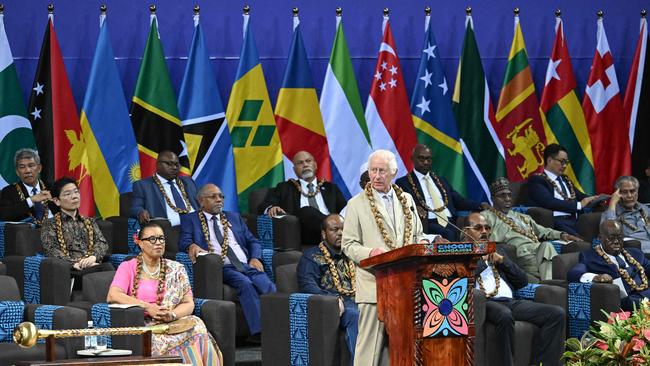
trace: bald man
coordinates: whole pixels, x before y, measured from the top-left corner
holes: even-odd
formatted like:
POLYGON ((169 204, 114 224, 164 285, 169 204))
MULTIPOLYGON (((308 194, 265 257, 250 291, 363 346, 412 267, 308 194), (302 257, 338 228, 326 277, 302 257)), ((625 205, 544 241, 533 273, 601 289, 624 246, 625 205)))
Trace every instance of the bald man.
POLYGON ((306 151, 299 151, 292 159, 294 172, 299 179, 291 179, 280 183, 274 188, 269 191, 264 201, 258 208, 259 214, 267 214, 272 217, 288 214, 297 216, 301 224, 302 245, 316 245, 321 241, 320 230, 321 223, 325 216, 332 213, 340 213, 347 203, 340 189, 333 183, 317 179, 317 164, 312 154, 306 151))

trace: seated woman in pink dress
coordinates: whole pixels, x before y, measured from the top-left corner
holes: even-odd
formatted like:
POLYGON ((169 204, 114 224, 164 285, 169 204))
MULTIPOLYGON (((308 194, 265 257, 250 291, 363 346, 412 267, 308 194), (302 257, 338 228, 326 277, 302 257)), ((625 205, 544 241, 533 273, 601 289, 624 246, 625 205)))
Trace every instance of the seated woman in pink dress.
POLYGON ((165 239, 163 231, 156 223, 144 224, 135 242, 141 247, 141 253, 138 257, 122 263, 117 270, 107 296, 107 303, 128 304, 137 304, 145 309, 145 323, 149 325, 172 321, 187 317, 194 319, 195 324, 194 328, 182 333, 170 335, 154 334, 152 340, 152 355, 176 355, 181 357, 185 363, 191 363, 196 366, 211 365, 221 366, 223 362, 221 353, 215 341, 209 333, 201 319, 192 315, 194 308, 193 295, 185 269, 180 263, 162 258, 165 248, 165 239))

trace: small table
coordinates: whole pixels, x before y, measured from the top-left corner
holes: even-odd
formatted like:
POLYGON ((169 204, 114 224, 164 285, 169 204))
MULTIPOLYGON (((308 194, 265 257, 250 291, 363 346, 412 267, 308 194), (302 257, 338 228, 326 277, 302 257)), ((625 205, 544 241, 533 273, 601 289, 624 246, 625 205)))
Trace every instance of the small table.
POLYGON ((20 361, 15 365, 20 366, 81 366, 90 364, 94 366, 113 366, 129 364, 130 365, 153 365, 164 364, 168 366, 172 364, 179 365, 183 365, 181 357, 175 356, 158 356, 154 357, 134 356, 129 356, 127 357, 100 357, 80 359, 75 359, 51 361, 20 361))

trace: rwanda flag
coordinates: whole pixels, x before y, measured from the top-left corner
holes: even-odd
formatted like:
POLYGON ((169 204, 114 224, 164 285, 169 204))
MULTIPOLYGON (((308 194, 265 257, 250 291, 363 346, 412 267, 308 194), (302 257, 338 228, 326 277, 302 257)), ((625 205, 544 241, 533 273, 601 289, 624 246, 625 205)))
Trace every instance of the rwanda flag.
POLYGON ((151 15, 151 25, 136 85, 131 107, 131 119, 139 150, 142 177, 148 177, 156 173, 156 160, 159 152, 166 150, 173 151, 179 158, 182 174, 190 174, 189 161, 175 97, 164 56, 162 45, 158 35, 158 27, 156 15, 151 15))
POLYGON ((199 186, 209 183, 217 184, 227 198, 224 204, 224 209, 230 211, 238 211, 233 150, 220 94, 206 48, 202 30, 199 21, 199 15, 195 15, 195 28, 187 64, 179 95, 178 105, 181 117, 184 134, 187 145, 193 179, 199 186))
POLYGON ((430 25, 430 16, 426 15, 426 28, 424 44, 411 101, 411 112, 418 142, 426 145, 431 148, 433 160, 432 170, 437 174, 444 176, 455 190, 466 196, 466 185, 464 169, 463 154, 455 119, 452 109, 451 96, 440 60, 436 41, 430 25))
POLYGON ((226 114, 232 140, 236 168, 238 201, 240 212, 248 212, 248 197, 251 191, 261 188, 274 186, 284 179, 284 171, 282 161, 282 152, 264 76, 257 52, 255 41, 248 22, 250 16, 246 14, 244 18, 244 39, 235 81, 231 92, 226 114))
POLYGON ((294 24, 293 38, 289 54, 283 82, 277 99, 275 115, 283 152, 287 161, 291 161, 297 152, 306 151, 312 154, 317 164, 317 175, 319 179, 332 180, 328 146, 322 117, 319 106, 318 98, 314 87, 306 52, 301 34, 298 17, 294 15, 294 24))
POLYGON ((130 192, 132 188, 132 183, 140 178, 140 173, 137 145, 130 121, 128 110, 123 91, 109 36, 108 24, 102 14, 100 30, 87 88, 81 113, 81 128, 86 141, 86 146, 89 162, 89 168, 93 184, 93 191, 102 193, 95 196, 95 203, 102 217, 119 216, 119 197, 121 193, 130 192))

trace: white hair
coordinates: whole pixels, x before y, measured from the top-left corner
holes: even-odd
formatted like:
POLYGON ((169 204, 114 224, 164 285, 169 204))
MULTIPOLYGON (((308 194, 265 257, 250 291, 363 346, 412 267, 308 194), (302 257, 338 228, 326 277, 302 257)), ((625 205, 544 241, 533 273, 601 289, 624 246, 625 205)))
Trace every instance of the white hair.
POLYGON ((379 149, 371 153, 368 158, 368 165, 370 165, 371 160, 376 157, 382 159, 387 160, 389 170, 392 175, 396 174, 398 169, 396 158, 395 154, 388 150, 379 149))

